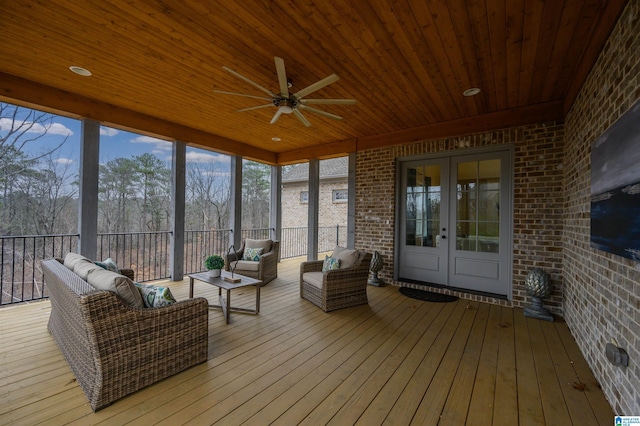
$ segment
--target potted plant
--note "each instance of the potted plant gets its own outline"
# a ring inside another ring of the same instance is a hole
[[[207,257],[205,261],[205,267],[209,272],[209,277],[219,277],[221,274],[221,270],[224,266],[224,260],[221,256],[217,255],[212,255]]]

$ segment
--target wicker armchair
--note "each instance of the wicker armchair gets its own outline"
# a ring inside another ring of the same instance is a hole
[[[300,296],[316,305],[326,312],[368,303],[367,294],[367,285],[370,263],[372,255],[359,250],[357,259],[351,267],[322,272],[323,261],[311,261],[302,263],[300,269]]]
[[[255,240],[247,239],[242,242],[241,248],[236,252],[237,257],[232,254],[224,256],[225,260],[225,270],[230,272],[235,263],[235,268],[234,273],[250,277],[262,281],[262,287],[277,277],[277,267],[279,259],[279,241],[265,240]],[[259,261],[247,261],[243,260],[244,252],[246,247],[255,248],[264,248],[263,254],[260,257]]]

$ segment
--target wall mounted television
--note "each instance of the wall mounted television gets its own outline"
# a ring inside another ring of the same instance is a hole
[[[612,125],[592,144],[591,158],[591,247],[635,260],[640,262],[640,99]]]

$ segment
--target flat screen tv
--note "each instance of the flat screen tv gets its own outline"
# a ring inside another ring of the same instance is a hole
[[[591,159],[591,246],[597,249],[640,261],[640,99],[592,144]]]

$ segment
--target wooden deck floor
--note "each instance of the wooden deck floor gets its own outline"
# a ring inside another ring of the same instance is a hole
[[[326,314],[299,297],[298,276],[300,258],[280,263],[278,279],[262,289],[261,313],[257,316],[232,313],[230,325],[225,324],[221,311],[211,309],[209,361],[129,396],[94,414],[46,327],[50,309],[48,301],[0,309],[0,424],[167,424],[306,424],[371,425],[440,424],[461,425],[570,424],[581,425],[612,424],[613,413],[563,321],[551,323],[524,318],[523,311],[462,300],[442,304],[423,302],[403,297],[395,287],[368,288],[369,304]],[[255,300],[253,287],[232,293],[233,303],[250,305]],[[177,299],[188,297],[188,281],[170,285]],[[203,284],[196,287],[196,294],[213,298],[214,291]]]

